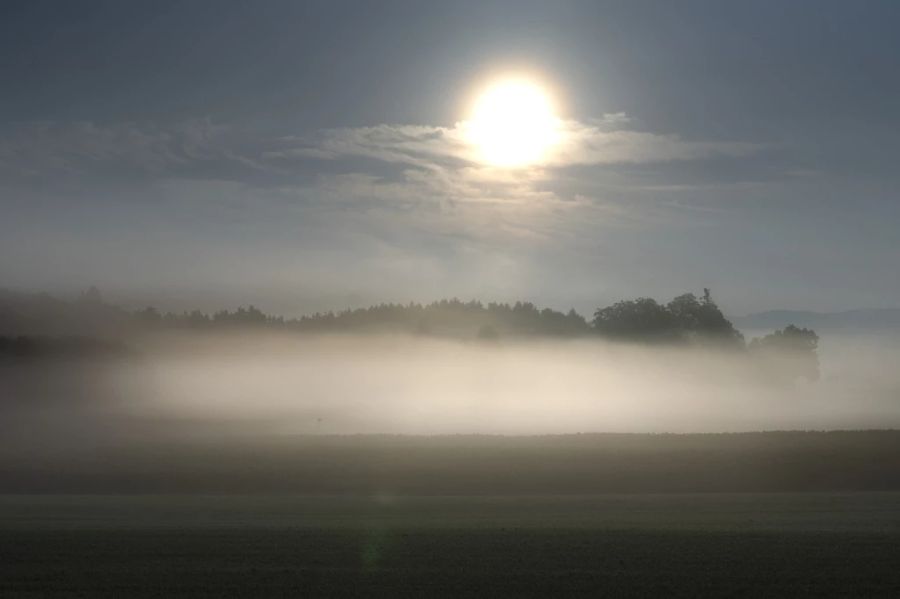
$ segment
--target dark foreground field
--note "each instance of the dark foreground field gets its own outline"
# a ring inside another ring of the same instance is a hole
[[[28,422],[5,425],[0,417],[0,494],[273,494],[370,496],[388,494],[403,496],[442,495],[591,495],[615,493],[720,493],[900,491],[900,430],[809,432],[772,432],[729,434],[597,434],[526,436],[255,435],[194,430],[187,434],[173,422],[164,434],[160,425],[142,434],[115,436],[134,423],[110,422],[98,430],[71,418],[62,421],[63,428],[81,430],[85,437],[76,443],[63,432],[52,438],[35,438],[39,432],[46,435],[46,424]]]
[[[0,595],[12,597],[99,597],[421,596],[744,596],[749,597],[900,596],[900,494],[892,493],[618,495],[550,497],[465,497],[139,496],[0,496]]]

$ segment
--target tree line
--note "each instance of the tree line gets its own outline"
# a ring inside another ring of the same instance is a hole
[[[743,335],[727,318],[713,299],[708,288],[700,296],[690,293],[681,294],[665,304],[646,297],[620,301],[595,311],[590,321],[572,309],[565,312],[535,306],[532,302],[499,303],[465,302],[458,299],[441,300],[427,304],[413,303],[406,304],[384,303],[364,308],[322,312],[294,319],[271,316],[252,306],[206,314],[200,311],[162,314],[151,307],[134,314],[144,323],[201,329],[258,326],[312,333],[348,332],[402,332],[423,335],[470,337],[488,341],[508,336],[597,337],[620,341],[656,344],[711,344],[729,350],[745,351],[759,357],[791,378],[801,377],[811,380],[818,378],[818,336],[814,331],[792,325],[746,343]]]
[[[197,310],[179,313],[161,312],[153,307],[131,312],[105,303],[97,289],[91,288],[74,302],[62,302],[42,296],[26,303],[43,306],[41,311],[31,315],[31,321],[50,322],[54,316],[65,313],[65,322],[90,322],[90,328],[102,337],[104,331],[116,328],[210,330],[249,328],[290,331],[304,333],[395,333],[477,339],[487,342],[509,337],[601,338],[635,343],[677,345],[695,344],[714,345],[723,349],[749,352],[774,365],[790,364],[790,373],[810,379],[818,377],[818,337],[814,331],[791,325],[748,343],[723,313],[706,288],[701,295],[685,293],[664,304],[647,297],[619,301],[597,309],[590,321],[572,309],[566,312],[538,307],[530,302],[500,303],[446,299],[428,303],[383,303],[364,308],[322,312],[295,318],[269,315],[253,305],[210,313]],[[0,347],[1,354],[23,346],[8,342]],[[3,313],[0,309],[0,325],[4,325]]]
[[[415,303],[402,304],[384,303],[364,308],[322,312],[291,319],[269,315],[252,305],[232,311],[224,310],[209,314],[198,311],[162,314],[151,307],[135,313],[136,318],[146,324],[205,329],[239,326],[265,327],[303,332],[382,332],[386,331],[484,338],[503,335],[579,336],[590,332],[590,324],[572,309],[565,313],[546,308],[540,309],[531,302],[499,303],[465,302],[458,299],[448,299],[425,304]]]

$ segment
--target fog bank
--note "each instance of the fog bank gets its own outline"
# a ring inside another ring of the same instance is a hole
[[[121,359],[4,365],[3,394],[8,426],[2,427],[13,437],[30,439],[55,430],[61,436],[90,438],[155,432],[186,435],[229,434],[551,434],[587,432],[718,432],[890,428],[900,426],[900,374],[892,367],[900,357],[896,342],[866,338],[828,338],[822,351],[822,376],[820,381],[787,383],[774,377],[766,365],[740,351],[617,344],[595,341],[462,342],[400,336],[303,336],[228,334],[154,336],[136,343],[137,356]],[[12,424],[25,418],[31,424],[26,428]]]

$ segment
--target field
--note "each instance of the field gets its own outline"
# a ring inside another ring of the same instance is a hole
[[[218,434],[195,438],[157,433],[83,446],[29,443],[23,427],[21,444],[6,443],[0,453],[0,596],[19,597],[498,596],[649,596],[814,597],[900,596],[900,431],[793,432],[679,435],[603,434],[518,437],[486,436],[263,436]]]
[[[699,596],[900,596],[900,494],[894,493],[704,494],[437,497],[357,496],[212,496],[134,495],[130,496],[0,495],[0,595],[12,597],[100,597],[411,596]]]
[[[278,494],[360,496],[453,496],[598,495],[603,494],[900,491],[900,431],[773,432],[730,434],[595,434],[528,436],[472,436],[304,435],[262,436],[217,433],[167,436],[155,431],[142,437],[68,443],[62,432],[57,438],[35,441],[34,434],[41,428],[22,424],[7,436],[0,435],[0,494]],[[118,431],[115,421],[102,430]],[[66,420],[68,428],[77,428],[77,422]],[[84,425],[84,431],[95,432],[97,428]]]

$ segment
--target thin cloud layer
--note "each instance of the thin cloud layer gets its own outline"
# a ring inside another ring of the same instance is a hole
[[[623,113],[616,113],[590,124],[572,120],[561,122],[558,141],[550,150],[541,166],[552,168],[564,168],[569,166],[630,163],[639,164],[694,160],[718,157],[737,157],[749,155],[759,149],[759,145],[739,142],[688,141],[673,135],[662,135],[623,129],[619,126],[629,122]],[[291,156],[336,159],[345,156],[360,156],[416,166],[430,166],[437,162],[479,164],[478,151],[468,140],[468,123],[462,121],[451,127],[408,125],[382,125],[371,127],[334,129],[325,131],[317,144],[287,152],[281,156]]]
[[[204,119],[166,127],[128,122],[106,125],[89,122],[59,123],[55,122],[24,123],[12,128],[0,137],[0,175],[6,180],[38,178],[45,175],[104,175],[112,171],[126,171],[130,174],[140,173],[164,176],[187,171],[209,161],[225,159],[242,160],[235,152],[226,136],[227,127],[215,125]]]
[[[128,122],[105,125],[89,122],[58,123],[46,122],[21,124],[0,134],[0,175],[5,181],[48,175],[103,175],[115,170],[165,177],[205,178],[210,165],[245,168],[287,174],[299,162],[342,159],[358,157],[427,170],[442,168],[467,169],[482,167],[477,150],[468,140],[466,121],[450,127],[423,125],[388,125],[324,130],[314,137],[267,137],[254,131],[201,119],[164,126]],[[678,137],[623,129],[628,119],[620,112],[591,123],[562,121],[558,141],[536,169],[559,168],[582,165],[641,164],[745,156],[758,150],[760,146],[741,142],[688,141]],[[493,169],[492,180],[501,180],[506,176],[501,169]]]
[[[660,210],[631,203],[626,209],[597,188],[593,174],[577,173],[572,167],[671,163],[722,157],[739,159],[758,150],[758,146],[740,142],[687,141],[676,136],[634,131],[625,113],[616,113],[585,123],[572,120],[561,122],[558,139],[542,163],[523,168],[505,169],[484,164],[469,137],[466,121],[447,127],[420,125],[380,125],[368,127],[329,129],[310,136],[266,136],[256,130],[200,119],[164,126],[121,123],[102,126],[91,122],[20,124],[0,136],[0,185],[43,187],[51,194],[56,187],[76,185],[89,194],[95,187],[113,184],[134,187],[134,198],[144,197],[146,189],[159,189],[158,195],[172,197],[172,190],[191,190],[182,200],[191,204],[217,202],[232,219],[243,204],[246,210],[269,213],[281,203],[288,210],[333,214],[364,229],[367,218],[375,229],[379,221],[393,219],[423,232],[477,238],[547,239],[570,235],[585,222],[628,223],[657,216]],[[226,181],[230,194],[220,193]]]
[[[507,170],[483,164],[466,136],[466,122],[451,127],[394,125],[324,130],[309,136],[268,136],[255,129],[201,119],[169,125],[70,123],[36,123],[20,125],[0,136],[0,190],[16,201],[22,213],[65,204],[69,198],[83,198],[94,221],[108,223],[102,238],[133,229],[135,221],[123,206],[140,211],[140,228],[156,222],[168,241],[143,249],[141,263],[151,262],[166,247],[197,256],[196,247],[229,255],[226,264],[256,260],[265,264],[266,286],[282,280],[318,280],[323,275],[301,257],[327,255],[338,271],[363,267],[359,256],[378,257],[371,270],[395,269],[408,281],[432,271],[436,295],[443,282],[453,278],[453,294],[487,285],[526,286],[541,262],[576,263],[585,252],[595,256],[597,244],[612,244],[611,230],[656,227],[688,220],[692,227],[700,222],[696,215],[660,198],[644,198],[618,181],[613,187],[608,169],[623,165],[687,162],[716,156],[739,159],[757,150],[751,144],[690,141],[631,130],[627,116],[615,113],[589,123],[563,122],[559,143],[544,164]],[[118,268],[96,240],[72,240],[103,273]],[[223,245],[223,231],[251,243],[253,247]],[[205,267],[213,274],[222,268],[217,260]]]

